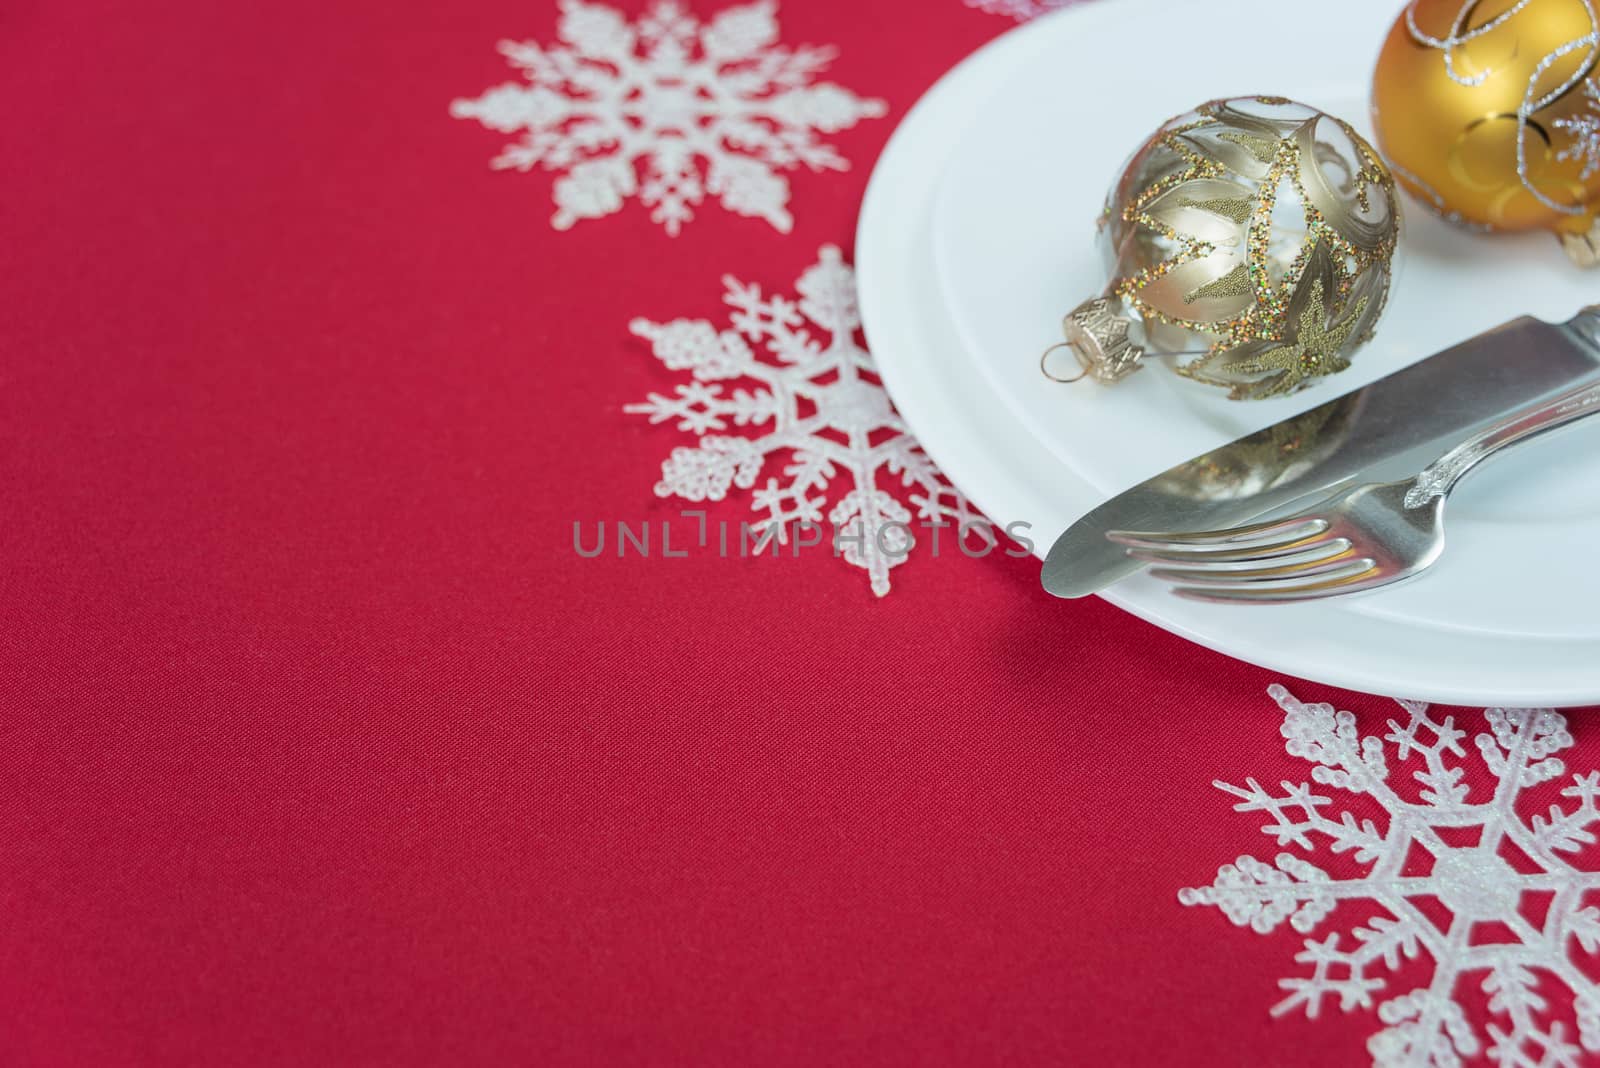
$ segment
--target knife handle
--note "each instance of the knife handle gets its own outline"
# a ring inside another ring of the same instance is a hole
[[[1565,324],[1564,328],[1589,346],[1595,352],[1600,353],[1600,304],[1595,304],[1584,308]]]

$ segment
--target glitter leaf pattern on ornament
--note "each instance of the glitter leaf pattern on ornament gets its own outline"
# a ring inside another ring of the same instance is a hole
[[[521,134],[491,164],[497,169],[531,170],[538,167],[561,173],[554,186],[556,230],[619,212],[630,197],[637,197],[674,237],[709,195],[734,214],[763,219],[782,233],[791,231],[789,170],[844,171],[850,163],[820,137],[886,114],[886,104],[815,79],[835,57],[831,48],[779,46],[776,0],[728,7],[703,24],[675,0],[656,0],[636,23],[603,4],[561,0],[557,45],[504,41],[499,48],[526,83],[506,83],[475,99],[458,99],[450,106],[453,117],[476,120],[496,132]]]
[[[1306,704],[1276,685],[1269,691],[1283,710],[1287,753],[1312,765],[1309,783],[1282,782],[1276,792],[1249,778],[1242,787],[1219,781],[1215,786],[1238,799],[1235,810],[1264,817],[1263,833],[1282,849],[1269,863],[1248,855],[1220,868],[1213,885],[1180,891],[1182,904],[1215,907],[1236,924],[1266,935],[1286,924],[1305,939],[1295,960],[1309,970],[1279,983],[1285,994],[1272,1013],[1373,1010],[1384,1026],[1367,1043],[1375,1068],[1454,1068],[1468,1064],[1545,1068],[1579,1068],[1600,1054],[1600,990],[1573,958],[1600,952],[1600,908],[1587,897],[1600,889],[1600,874],[1575,864],[1598,841],[1600,772],[1569,775],[1558,754],[1573,745],[1564,716],[1550,709],[1486,709],[1484,729],[1471,738],[1478,760],[1468,759],[1467,732],[1423,703],[1405,702],[1382,736],[1360,734],[1355,715],[1326,704]],[[1558,782],[1560,802],[1526,820],[1517,809],[1527,790]],[[1492,792],[1480,798],[1466,780],[1469,769],[1486,773]],[[1396,972],[1415,982],[1416,964],[1426,964],[1428,979],[1406,990],[1393,980]],[[1335,875],[1327,869],[1353,864],[1359,874]],[[1487,1005],[1488,1019],[1478,1022],[1469,1006]],[[1321,845],[1330,859],[1313,862]]]
[[[1315,379],[1347,369],[1350,356],[1371,336],[1386,299],[1397,232],[1393,181],[1372,149],[1346,123],[1276,96],[1213,101],[1166,123],[1136,157],[1129,192],[1121,191],[1109,222],[1112,244],[1123,251],[1112,290],[1140,318],[1166,332],[1173,349],[1186,331],[1195,337],[1183,347],[1205,349],[1175,368],[1184,377],[1227,389],[1232,400],[1279,397],[1297,391]],[[1334,189],[1326,180],[1334,170],[1348,179]]]
[[[904,563],[924,523],[950,526],[940,543],[953,550],[958,536],[989,549],[998,543],[991,525],[942,476],[893,409],[868,352],[855,339],[860,326],[854,272],[836,248],[828,245],[797,283],[798,303],[727,276],[724,281],[732,328],[720,330],[707,320],[633,321],[631,331],[651,343],[655,357],[670,370],[691,372],[694,381],[677,386],[673,396],[655,394],[624,409],[697,436],[697,445],[673,449],[654,493],[695,502],[724,500],[733,489],[751,490],[759,537],[752,552],[788,543],[794,524],[832,524],[845,561],[867,571],[872,591],[882,597],[891,591],[890,570]],[[774,467],[782,473],[755,490],[760,475]],[[840,481],[850,485],[844,495],[828,499]],[[722,433],[736,427],[758,432],[736,437]],[[751,388],[730,388],[741,380]]]
[[[1348,313],[1336,317],[1332,326],[1328,324],[1329,315],[1324,305],[1324,279],[1318,278],[1313,281],[1307,304],[1298,319],[1297,328],[1290,341],[1259,346],[1249,358],[1238,358],[1238,349],[1231,367],[1237,372],[1255,375],[1268,374],[1273,376],[1268,384],[1257,391],[1255,396],[1270,397],[1292,393],[1307,380],[1341,372],[1351,365],[1340,353],[1370,302],[1364,297]]]

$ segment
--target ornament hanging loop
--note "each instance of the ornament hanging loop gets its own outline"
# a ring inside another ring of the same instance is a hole
[[[1090,372],[1087,367],[1083,367],[1076,375],[1069,377],[1061,377],[1051,372],[1048,365],[1051,355],[1061,349],[1070,349],[1077,355],[1077,348],[1071,341],[1062,341],[1045,350],[1040,358],[1040,371],[1050,381],[1061,384],[1071,384],[1081,381],[1089,376]]]

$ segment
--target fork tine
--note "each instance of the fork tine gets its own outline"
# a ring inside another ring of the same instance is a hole
[[[1324,577],[1318,582],[1273,586],[1256,586],[1242,585],[1235,587],[1183,586],[1174,588],[1173,593],[1186,599],[1218,604],[1258,604],[1306,602],[1378,588],[1397,580],[1399,576],[1381,571],[1374,565],[1365,570],[1333,578]]]
[[[1199,552],[1237,549],[1247,546],[1289,545],[1324,533],[1330,525],[1323,517],[1298,516],[1283,520],[1201,532],[1146,532],[1117,530],[1106,532],[1107,539],[1132,549],[1159,552],[1190,551]]]
[[[1346,537],[1316,538],[1267,547],[1248,546],[1232,549],[1191,549],[1165,550],[1127,549],[1130,558],[1153,564],[1167,564],[1221,571],[1237,569],[1244,570],[1260,566],[1270,561],[1286,566],[1296,563],[1323,559],[1348,550],[1353,546]]]
[[[1298,564],[1234,570],[1199,568],[1157,568],[1150,571],[1154,577],[1178,585],[1189,583],[1216,588],[1237,587],[1243,588],[1262,587],[1272,583],[1302,585],[1306,580],[1325,579],[1363,574],[1375,567],[1375,560],[1352,557],[1347,549],[1334,555],[1309,558]]]

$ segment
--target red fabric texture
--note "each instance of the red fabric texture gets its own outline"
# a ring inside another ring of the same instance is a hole
[[[724,273],[786,294],[825,243],[848,247],[870,166],[900,117],[942,73],[1011,23],[950,0],[787,0],[782,40],[839,47],[826,79],[888,102],[890,114],[826,136],[853,165],[846,174],[793,173],[792,234],[707,204],[673,239],[634,201],[615,216],[552,230],[552,174],[490,171],[504,136],[449,116],[449,102],[514,78],[493,46],[502,38],[554,40],[554,0],[234,4],[87,0],[12,5],[0,31],[0,86],[9,102],[0,309],[0,1063],[31,1068],[214,1065],[1347,1065],[1364,1063],[1373,1015],[1268,1018],[1301,939],[1286,930],[1263,938],[1176,899],[1239,854],[1276,851],[1211,781],[1305,779],[1306,766],[1284,755],[1267,674],[1171,637],[1100,602],[1049,600],[1030,560],[914,555],[878,600],[860,571],[822,553],[772,560],[576,558],[571,524],[672,519],[687,505],[652,496],[662,459],[687,439],[621,408],[679,383],[627,329],[632,318],[724,317]],[[1393,704],[1283,679],[1303,698],[1336,701],[1379,728]],[[1576,766],[1600,766],[1600,735],[1575,714]],[[710,506],[712,521],[751,519],[747,494]]]

